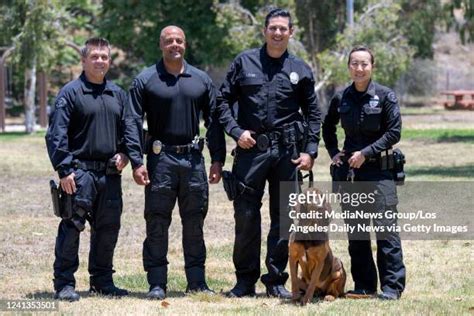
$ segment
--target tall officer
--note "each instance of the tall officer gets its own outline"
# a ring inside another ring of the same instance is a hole
[[[112,277],[114,272],[112,261],[120,227],[120,217],[122,212],[121,171],[126,165],[129,159],[122,153],[125,149],[123,142],[123,111],[128,100],[125,92],[105,77],[110,65],[110,49],[108,41],[102,38],[92,38],[87,40],[81,52],[83,71],[79,78],[66,84],[58,94],[46,136],[46,143],[50,159],[54,168],[59,174],[61,189],[72,196],[74,215],[72,219],[63,219],[59,226],[55,249],[54,278],[55,298],[73,301],[78,300],[79,296],[75,291],[74,273],[79,265],[78,250],[80,232],[83,228],[87,217],[91,223],[91,237],[89,259],[90,291],[106,295],[123,296],[129,293],[125,290],[115,287]]]
[[[210,184],[219,182],[225,157],[225,146],[224,133],[217,119],[213,120],[212,115],[215,108],[215,89],[208,75],[187,63],[184,58],[186,44],[184,31],[177,26],[167,26],[161,32],[159,44],[163,57],[157,64],[146,69],[135,78],[130,89],[130,108],[132,120],[127,123],[129,130],[126,134],[126,140],[130,155],[134,178],[138,185],[146,185],[145,198],[146,238],[143,249],[143,260],[150,288],[148,298],[164,300],[167,288],[167,273],[168,231],[174,206],[177,198],[183,229],[183,245],[188,292],[211,292],[205,281],[205,268],[206,250],[203,235],[203,224],[208,208],[208,185],[202,153],[203,139],[199,139],[199,118],[202,113],[207,129],[207,138],[212,161],[209,178]],[[143,119],[145,113],[147,117],[149,139],[141,139]],[[149,145],[146,169],[143,163],[142,151],[145,142]]]
[[[236,140],[238,144],[232,172],[237,180],[247,188],[234,199],[235,235],[233,259],[236,270],[237,284],[227,295],[231,297],[255,296],[255,285],[260,275],[261,218],[260,209],[266,181],[269,181],[270,209],[271,224],[267,240],[266,266],[269,272],[261,277],[261,281],[265,284],[267,295],[273,297],[290,298],[292,294],[283,287],[289,275],[285,271],[288,259],[288,237],[280,235],[280,182],[295,180],[295,167],[304,170],[310,170],[317,155],[320,126],[320,113],[314,89],[315,82],[310,67],[300,59],[288,53],[287,48],[293,29],[290,12],[280,9],[274,9],[266,16],[264,34],[266,43],[259,49],[248,50],[238,55],[231,65],[218,97],[218,109],[220,120],[228,134]],[[295,142],[306,134],[307,144],[302,148],[296,148]],[[238,116],[236,120],[232,115],[231,107],[236,102],[238,106]]]
[[[395,210],[398,202],[395,183],[390,168],[383,166],[383,159],[390,159],[386,152],[401,139],[401,118],[397,98],[392,90],[371,80],[375,57],[367,47],[359,46],[352,49],[348,59],[348,68],[353,83],[340,94],[333,98],[323,124],[323,138],[334,166],[333,179],[338,180],[346,180],[350,172],[353,181],[364,181],[357,184],[356,190],[376,191],[375,202],[368,211],[376,211],[385,214],[385,210]],[[376,233],[377,241],[377,264],[382,292],[378,298],[385,299],[399,299],[405,287],[405,271],[399,234],[395,232]],[[377,290],[377,273],[372,255],[370,233],[360,232],[349,236],[349,251],[351,258],[351,270],[355,286],[354,290],[348,292],[347,297],[359,298],[373,297]],[[336,129],[339,119],[346,135],[343,150],[339,152]],[[374,225],[388,227],[396,224],[396,219],[383,218],[374,219]],[[351,185],[344,184],[344,188],[351,188]],[[351,221],[353,225],[361,220]]]

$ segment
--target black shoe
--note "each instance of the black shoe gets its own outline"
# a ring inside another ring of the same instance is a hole
[[[206,294],[213,295],[216,293],[208,287],[206,283],[202,283],[200,284],[192,284],[188,285],[186,289],[186,293],[202,293]]]
[[[272,297],[284,299],[290,299],[292,298],[292,294],[281,284],[282,285],[266,285],[266,294],[268,297]]]
[[[150,290],[146,296],[147,298],[152,299],[163,300],[166,296],[166,290],[159,286],[155,286]]]
[[[114,284],[102,287],[94,286],[93,284],[90,288],[89,293],[94,294],[107,295],[105,296],[121,297],[126,296],[130,293],[127,290],[118,288]]]
[[[400,294],[399,296],[398,292],[383,292],[377,296],[379,299],[384,300],[396,300],[400,299]]]
[[[376,292],[360,289],[355,289],[357,290],[352,290],[347,292],[345,295],[346,298],[351,299],[362,299],[375,298],[376,294]]]
[[[54,298],[55,299],[73,302],[76,301],[78,301],[80,298],[79,294],[75,291],[74,287],[69,285],[65,285],[60,291],[56,291]]]
[[[234,287],[234,288],[229,291],[226,295],[229,299],[230,298],[253,297],[256,296],[255,289],[255,285],[249,286],[244,285],[237,283]]]

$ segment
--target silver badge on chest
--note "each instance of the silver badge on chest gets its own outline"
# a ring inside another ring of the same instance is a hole
[[[378,95],[375,95],[371,100],[370,98],[369,104],[370,108],[374,108],[378,106],[379,102],[379,98]]]
[[[159,154],[162,150],[162,145],[161,141],[157,140],[155,140],[152,145],[152,150],[154,154]]]
[[[290,75],[290,82],[295,85],[299,82],[299,77],[298,73],[294,72],[291,72]]]

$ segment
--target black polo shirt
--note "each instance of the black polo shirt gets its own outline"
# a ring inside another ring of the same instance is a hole
[[[125,104],[128,102],[126,92],[110,81],[105,80],[103,84],[99,85],[88,82],[83,72],[79,78],[68,83],[60,91],[56,99],[54,108],[51,114],[49,125],[46,136],[47,149],[53,166],[61,178],[73,172],[72,162],[74,159],[100,161],[106,161],[118,152],[124,152],[122,127]]]
[[[221,122],[226,132],[237,141],[244,130],[251,130],[258,133],[264,133],[280,128],[285,124],[300,121],[305,121],[309,124],[308,143],[305,152],[310,154],[314,159],[317,155],[320,129],[320,111],[315,90],[315,83],[311,69],[305,62],[286,51],[280,58],[273,58],[268,55],[265,44],[262,48],[249,50],[239,54],[232,63],[225,79],[220,89],[217,106]],[[238,117],[234,118],[231,108],[236,101],[238,106]]]
[[[366,91],[362,93],[357,91],[353,84],[347,87],[342,93],[338,93],[332,100],[322,127],[324,142],[330,156],[333,157],[339,152],[336,131],[336,127],[340,120],[345,133],[344,150],[347,154],[357,151],[361,151],[365,157],[373,157],[390,148],[400,140],[402,124],[400,111],[397,98],[394,92],[390,89],[371,80]]]
[[[130,91],[129,122],[127,126],[126,140],[132,165],[134,168],[143,163],[142,154],[143,142],[141,138],[142,132],[143,118],[146,113],[148,131],[152,138],[159,140],[164,144],[171,145],[183,145],[191,143],[196,135],[199,135],[199,119],[202,114],[207,130],[206,135],[212,161],[225,162],[225,142],[223,130],[217,119],[213,120],[213,115],[215,108],[215,89],[209,76],[204,72],[184,62],[184,71],[176,77],[166,71],[162,59],[157,64],[150,67],[141,72],[133,81]]]

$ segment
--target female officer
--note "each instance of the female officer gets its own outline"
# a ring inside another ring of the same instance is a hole
[[[322,127],[325,145],[332,159],[333,181],[349,181],[354,183],[342,182],[341,189],[346,192],[361,192],[372,193],[373,200],[363,205],[355,203],[342,204],[343,209],[354,212],[356,209],[377,214],[372,217],[374,227],[384,230],[376,233],[377,243],[377,265],[382,293],[377,296],[381,299],[390,300],[399,299],[405,287],[405,275],[400,238],[397,232],[388,231],[387,227],[396,225],[396,218],[385,216],[387,209],[395,212],[398,201],[395,184],[389,164],[391,149],[400,139],[401,131],[401,118],[397,98],[392,90],[373,81],[371,77],[375,62],[373,54],[367,47],[357,46],[351,50],[348,60],[349,73],[353,83],[333,98]],[[354,225],[355,233],[349,233],[349,253],[351,257],[351,271],[355,288],[347,293],[348,298],[365,298],[374,297],[377,291],[377,272],[372,255],[370,233],[363,228],[370,227],[370,219],[358,218],[347,220],[348,225]],[[339,151],[336,129],[339,119],[345,134],[343,149]]]

